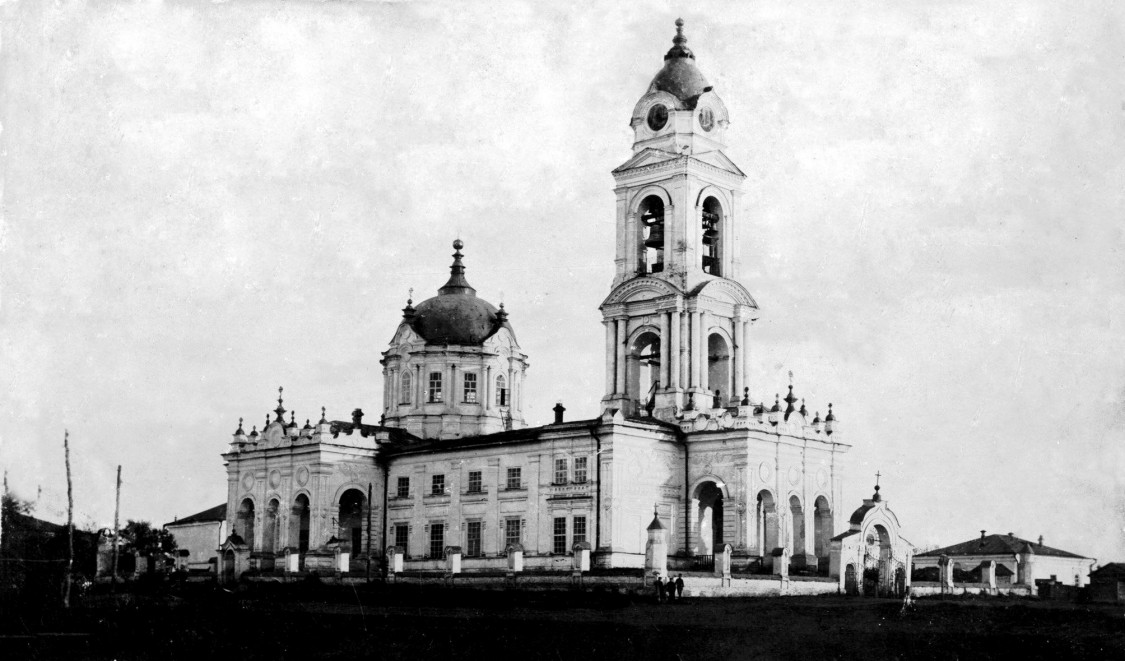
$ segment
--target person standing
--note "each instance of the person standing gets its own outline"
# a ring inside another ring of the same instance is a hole
[[[662,577],[657,576],[655,582],[657,602],[661,603],[665,601],[666,591],[666,587]]]
[[[684,587],[684,582],[682,578],[682,574],[678,574],[676,578],[673,585],[673,589],[676,595],[677,601],[682,600],[682,596]]]

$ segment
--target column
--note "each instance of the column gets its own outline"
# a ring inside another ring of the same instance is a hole
[[[606,384],[606,396],[610,397],[616,393],[616,353],[614,344],[616,335],[615,322],[611,319],[603,322],[606,331],[605,342]]]
[[[743,332],[744,328],[743,322],[736,316],[733,322],[734,340],[735,345],[733,358],[734,378],[734,393],[732,393],[732,399],[737,400],[741,399],[745,382],[744,377],[744,336]]]
[[[682,311],[678,315],[678,322],[680,328],[679,361],[680,387],[685,389],[688,385],[690,370],[690,365],[689,361],[690,353],[690,339],[689,314]]]
[[[750,377],[750,322],[746,320],[740,320],[742,339],[742,347],[741,354],[742,360],[743,386],[748,388]]]
[[[615,319],[617,340],[616,341],[616,387],[615,392],[622,395],[626,394],[626,377],[625,370],[626,366],[625,355],[626,331],[627,319],[623,318]]]
[[[667,389],[670,385],[670,362],[669,319],[669,314],[663,310],[658,312],[659,320],[660,344],[661,359],[660,370],[660,389]]]
[[[674,310],[669,313],[671,334],[669,343],[670,349],[667,361],[669,365],[670,372],[668,388],[680,389],[680,356],[681,342],[680,333],[681,327],[680,318],[680,314],[678,310]]]
[[[418,409],[422,403],[422,398],[425,391],[422,382],[421,364],[415,364],[415,375],[413,387],[414,391],[412,401],[413,403],[412,408]]]
[[[692,388],[697,388],[701,386],[700,364],[703,360],[700,338],[702,332],[701,327],[702,324],[701,313],[697,311],[690,312],[691,332],[691,355],[690,359],[691,363],[691,379],[690,384]]]

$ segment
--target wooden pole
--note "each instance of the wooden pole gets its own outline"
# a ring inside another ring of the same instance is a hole
[[[121,465],[118,465],[117,470],[115,507],[114,525],[112,541],[112,586],[111,591],[115,592],[117,583],[118,563],[119,531],[119,516],[121,481]]]
[[[366,522],[367,526],[366,563],[366,582],[370,584],[371,572],[371,543],[372,531],[371,524],[372,492],[372,483],[369,482],[368,488]]]
[[[64,429],[64,448],[67,484],[68,507],[67,514],[68,544],[68,555],[64,591],[64,608],[69,608],[70,604],[71,580],[73,563],[74,547],[73,506],[72,482],[69,452],[69,431]]]

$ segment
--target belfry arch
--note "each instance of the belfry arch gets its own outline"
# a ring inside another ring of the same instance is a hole
[[[725,406],[732,396],[732,372],[731,368],[732,354],[729,342],[721,333],[711,332],[707,339],[707,389],[712,396],[718,391],[716,406]]]
[[[661,344],[659,334],[653,329],[644,329],[630,344],[627,359],[627,397],[637,404],[637,415],[643,411],[659,386],[661,358]]]
[[[637,245],[638,253],[638,273],[642,275],[663,272],[665,267],[665,204],[659,195],[648,195],[641,200],[636,212],[638,239]]]
[[[701,267],[704,273],[717,276],[723,275],[722,262],[723,241],[725,228],[723,207],[715,196],[709,196],[704,200],[700,213],[700,227]]]

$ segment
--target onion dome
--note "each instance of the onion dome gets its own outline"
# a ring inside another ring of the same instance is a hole
[[[322,406],[322,416],[320,420],[319,419],[318,424],[327,424],[326,415],[326,408]]]
[[[664,56],[665,64],[652,80],[649,87],[648,93],[660,91],[673,95],[689,109],[694,109],[699,97],[713,88],[706,80],[695,64],[695,57],[691,50],[686,46],[687,40],[683,33],[683,19],[676,19],[677,33],[673,40],[674,45]]]
[[[788,394],[784,401],[788,403],[784,413],[786,421],[790,415],[796,411],[794,404],[797,400],[793,393],[793,385],[788,385]]]
[[[313,428],[310,423],[310,419],[306,419],[306,423],[302,429],[304,431],[311,431]]]
[[[749,395],[749,388],[744,386],[744,391],[743,396],[739,404],[743,406],[747,406],[750,404]]]
[[[240,436],[245,435],[243,428],[243,418],[239,417],[239,423],[238,427],[234,433],[235,436]]]
[[[807,408],[806,408],[804,399],[802,397],[801,402],[802,405],[798,411],[799,414],[807,418]]]
[[[775,394],[775,403],[770,412],[776,413],[780,412],[780,403],[779,405],[780,399],[779,394]]]
[[[461,260],[463,243],[457,239],[453,244],[455,251],[449,281],[438,290],[438,295],[422,302],[415,308],[413,318],[403,318],[429,345],[480,345],[506,324],[506,313],[502,313],[491,304],[476,296],[476,291],[464,278],[465,268]]]
[[[256,426],[252,427],[252,431],[249,435],[250,438],[256,438],[260,435],[259,434],[256,430]]]

